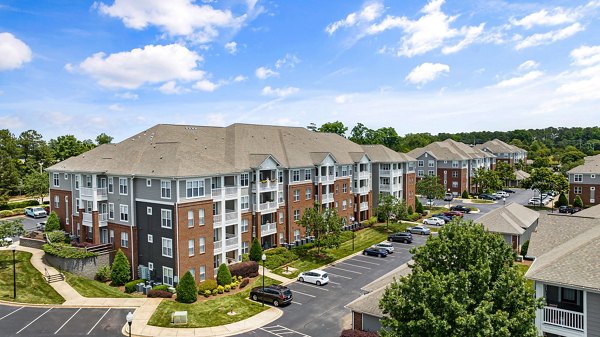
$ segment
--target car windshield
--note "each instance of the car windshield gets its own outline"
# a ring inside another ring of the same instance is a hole
[[[287,289],[283,291],[283,294],[286,296],[292,296],[291,290]]]
[[[37,208],[33,208],[33,211],[44,211],[44,209],[39,207],[35,207]]]

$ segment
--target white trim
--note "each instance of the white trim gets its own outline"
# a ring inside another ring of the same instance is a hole
[[[169,205],[171,206],[175,204],[172,202],[160,201],[147,199],[137,198],[134,200],[137,202],[156,203],[155,204]]]

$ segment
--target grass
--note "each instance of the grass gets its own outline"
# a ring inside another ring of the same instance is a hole
[[[45,280],[40,272],[32,265],[30,261],[32,254],[27,252],[16,251],[16,258],[17,299],[13,299],[13,270],[12,251],[0,251],[0,300],[23,303],[42,304],[60,304],[65,301]]]
[[[150,325],[164,327],[199,328],[217,326],[233,323],[249,318],[269,308],[269,306],[264,306],[260,303],[248,299],[250,291],[253,287],[262,285],[262,277],[258,277],[252,284],[247,286],[243,291],[231,295],[225,296],[221,295],[217,298],[189,304],[180,303],[175,301],[163,300],[155,311],[148,324]],[[176,311],[188,311],[188,323],[184,325],[180,324],[175,325],[171,324],[171,314]],[[265,285],[276,284],[281,283],[267,277],[265,279]],[[232,316],[227,314],[232,309],[236,314]]]
[[[480,199],[470,199],[471,203],[480,204],[490,204],[494,203],[494,202],[490,200]]]
[[[117,288],[108,285],[104,283],[93,280],[88,279],[69,273],[65,272],[66,281],[80,294],[85,297],[94,298],[125,298],[140,297],[124,293]]]
[[[525,274],[529,268],[529,265],[518,263],[516,263],[516,265],[521,273],[521,275],[525,275]],[[534,287],[534,281],[532,280],[526,279],[526,283],[528,288],[533,289]]]

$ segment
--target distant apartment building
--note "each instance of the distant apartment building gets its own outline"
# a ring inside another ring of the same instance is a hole
[[[242,254],[249,252],[252,239],[256,237],[264,247],[294,244],[307,236],[306,230],[298,223],[306,209],[317,203],[326,208],[334,208],[347,222],[367,220],[372,214],[373,204],[372,181],[372,160],[362,147],[338,135],[312,132],[303,128],[234,124],[227,127],[214,127],[171,125],[157,125],[116,144],[102,145],[79,156],[70,158],[49,168],[51,209],[58,214],[63,228],[83,242],[112,244],[126,253],[137,277],[151,278],[171,285],[188,270],[198,281],[213,278],[220,263],[240,262]]]
[[[394,151],[382,145],[362,145],[363,150],[367,153],[372,162],[372,185],[374,205],[378,205],[379,201],[378,199],[380,194],[390,194],[402,201],[406,202],[407,206],[411,206],[415,208],[416,159],[405,154]]]
[[[599,204],[597,190],[600,191],[600,155],[597,155],[584,158],[584,164],[576,167],[568,171],[569,183],[569,202],[571,203],[575,200],[576,196],[580,196],[585,206],[591,206]]]
[[[495,166],[495,156],[491,153],[483,151],[460,142],[455,141],[451,139],[432,143],[424,147],[415,149],[408,153],[408,155],[417,159],[416,173],[417,179],[421,179],[426,176],[431,175],[437,176],[440,184],[444,185],[444,190],[455,195],[460,195],[465,189],[471,193],[475,193],[475,186],[472,182],[472,178],[476,170],[480,168],[491,169]]]
[[[495,140],[488,141],[482,144],[475,145],[474,147],[478,149],[486,152],[491,153],[496,157],[496,162],[502,161],[512,166],[516,163],[521,162],[525,165],[527,158],[527,151],[518,147],[506,143],[498,139],[493,139]]]

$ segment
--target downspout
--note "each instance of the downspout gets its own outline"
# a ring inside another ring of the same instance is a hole
[[[135,175],[132,175],[131,180],[131,186],[130,197],[132,209],[131,216],[130,234],[131,240],[131,258],[132,264],[131,262],[132,275],[135,279],[135,274],[134,245],[136,241],[134,241],[133,231],[133,227],[135,223],[135,217],[136,211],[135,213],[134,195],[134,181]]]
[[[175,231],[176,245],[177,253],[175,256],[176,261],[177,277],[179,282],[179,268],[180,270],[179,261],[180,263],[179,254],[179,235],[178,226],[179,226],[178,221],[178,204],[180,196],[179,191],[180,187],[180,183],[179,180],[176,180],[176,188],[177,192],[176,201],[174,205],[175,221]]]

